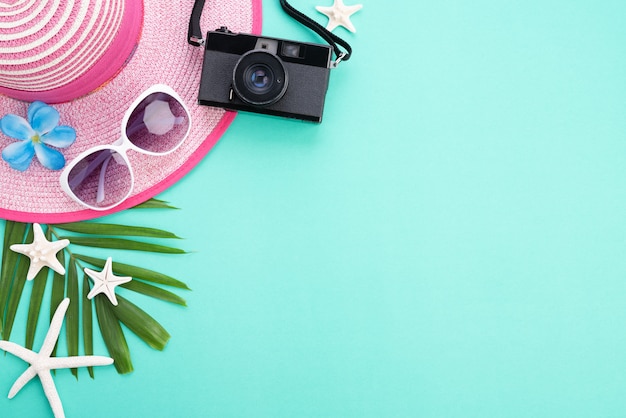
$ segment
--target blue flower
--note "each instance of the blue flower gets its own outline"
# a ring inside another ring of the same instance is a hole
[[[62,153],[49,147],[65,148],[71,145],[76,139],[76,133],[73,127],[67,126],[58,126],[60,116],[56,109],[37,100],[29,106],[27,113],[28,121],[20,116],[9,114],[0,119],[0,130],[6,135],[19,141],[7,146],[2,152],[2,158],[13,168],[20,171],[24,171],[30,166],[33,156],[36,155],[41,164],[50,170],[59,170],[65,166],[65,158]]]

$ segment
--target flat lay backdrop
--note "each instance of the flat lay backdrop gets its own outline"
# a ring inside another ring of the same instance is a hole
[[[215,148],[187,177],[160,196],[181,209],[177,211],[121,212],[105,221],[160,227],[184,237],[177,245],[191,252],[183,256],[134,255],[132,262],[173,275],[189,284],[186,308],[140,299],[139,304],[165,326],[173,337],[163,353],[152,350],[133,336],[128,337],[136,372],[120,377],[112,367],[96,369],[95,381],[82,370],[78,381],[65,369],[54,377],[68,417],[435,417],[625,417],[626,409],[626,2],[577,0],[362,2],[365,7],[351,18],[358,32],[334,31],[354,45],[354,57],[332,72],[322,125],[240,113]],[[34,380],[13,400],[5,399],[11,385],[27,365],[9,354],[0,358],[0,417],[52,416],[40,384]],[[317,43],[320,39],[284,15],[277,0],[263,2],[263,34]],[[325,25],[327,19],[313,8],[333,2],[296,0],[291,3]],[[15,341],[23,341],[24,313],[15,325]],[[106,354],[102,341],[96,341],[97,354]]]

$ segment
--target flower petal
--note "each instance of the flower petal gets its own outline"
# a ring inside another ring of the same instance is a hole
[[[32,140],[27,141],[15,142],[6,147],[2,152],[2,158],[13,168],[19,171],[25,171],[29,166],[35,153]]]
[[[7,114],[2,118],[0,120],[0,130],[6,135],[15,139],[22,140],[29,139],[36,134],[27,121],[23,118],[19,116],[11,114]]]
[[[45,167],[52,170],[58,170],[64,167],[65,163],[65,159],[62,153],[56,150],[50,148],[40,143],[35,143],[34,147],[36,155],[41,164]]]
[[[33,112],[31,117],[30,122],[32,129],[41,135],[45,134],[49,132],[58,125],[60,117],[58,111],[54,108],[50,106],[44,105],[45,106],[40,106]]]
[[[61,148],[65,148],[71,145],[75,141],[76,137],[76,133],[73,127],[63,125],[65,126],[58,126],[56,127],[46,134],[45,134],[40,138],[43,143],[56,147]]]
[[[29,105],[27,112],[27,116],[28,120],[32,122],[32,121],[34,117],[34,113],[41,108],[44,107],[48,106],[48,105],[41,101],[35,101]]]

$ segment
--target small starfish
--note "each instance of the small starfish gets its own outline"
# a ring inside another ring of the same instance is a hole
[[[94,281],[94,286],[89,293],[87,297],[91,299],[100,293],[104,293],[113,305],[117,306],[118,304],[115,293],[115,287],[117,286],[131,281],[133,277],[125,277],[115,276],[112,271],[112,259],[110,256],[106,261],[103,271],[99,272],[86,268],[84,269],[85,273],[91,277]]]
[[[320,12],[326,15],[329,19],[326,29],[330,31],[334,30],[337,26],[342,26],[355,34],[356,30],[350,19],[350,16],[360,10],[364,6],[360,4],[346,6],[343,2],[343,0],[334,0],[334,4],[330,7],[316,6],[316,9]]]
[[[51,375],[50,370],[56,369],[111,365],[114,359],[108,357],[94,356],[50,357],[58,338],[64,317],[70,302],[70,298],[65,298],[57,308],[51,322],[50,327],[39,352],[37,353],[9,341],[0,341],[0,348],[20,358],[30,364],[26,371],[17,379],[11,388],[7,398],[12,399],[31,379],[38,375],[45,394],[48,399],[55,418],[61,418],[65,416],[60,398]]]
[[[38,223],[33,223],[34,238],[32,244],[16,244],[9,246],[12,251],[25,255],[31,260],[27,276],[27,280],[32,280],[39,272],[42,268],[46,266],[52,269],[59,274],[65,274],[65,267],[60,263],[56,257],[57,252],[68,246],[70,242],[68,239],[64,239],[56,241],[48,241],[45,236],[41,227]]]

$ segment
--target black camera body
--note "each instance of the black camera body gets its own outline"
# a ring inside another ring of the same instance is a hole
[[[198,99],[199,104],[224,108],[286,117],[321,123],[331,66],[332,50],[330,46],[298,42],[275,38],[261,37],[248,34],[233,33],[224,28],[208,32],[205,42],[205,52]]]

